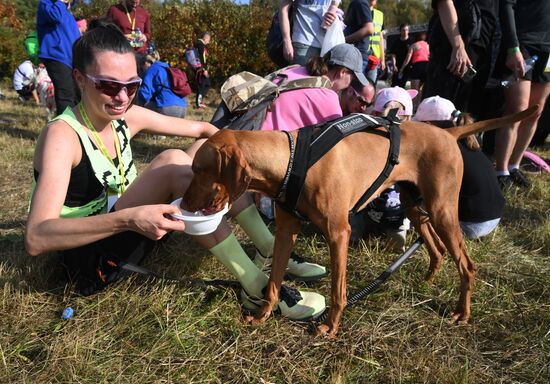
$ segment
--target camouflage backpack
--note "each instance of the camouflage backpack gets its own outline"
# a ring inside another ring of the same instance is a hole
[[[297,66],[291,66],[279,70],[264,77],[245,71],[229,77],[221,87],[221,94],[222,102],[215,113],[211,123],[220,128],[228,128],[236,130],[260,130],[265,118],[268,108],[281,93],[298,89],[311,88],[324,88],[331,89],[331,83],[328,79],[317,76],[309,76],[292,80],[287,80],[287,76],[282,72]]]

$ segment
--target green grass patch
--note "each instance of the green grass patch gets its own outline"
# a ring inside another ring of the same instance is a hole
[[[308,324],[291,322],[276,316],[259,328],[242,324],[238,289],[205,289],[135,276],[91,297],[78,297],[65,285],[63,273],[54,254],[31,258],[24,252],[23,237],[32,173],[32,156],[35,143],[45,121],[45,111],[30,105],[22,105],[10,91],[7,100],[0,101],[0,192],[0,383],[412,383],[550,383],[550,177],[546,174],[531,177],[534,185],[530,191],[509,192],[502,224],[495,233],[480,241],[469,241],[466,246],[478,268],[472,300],[472,323],[463,327],[450,324],[449,315],[458,297],[458,276],[453,261],[447,257],[433,285],[423,281],[430,260],[423,247],[375,293],[344,313],[336,341],[310,337]],[[175,234],[157,247],[145,265],[162,273],[197,278],[232,278],[208,252],[195,244],[185,234]],[[348,289],[352,293],[366,286],[398,256],[385,250],[383,241],[373,239],[350,247],[348,266]],[[176,138],[161,140],[141,134],[134,141],[134,151],[141,169],[157,154],[167,148],[185,148],[190,141]],[[305,224],[296,249],[318,263],[330,265],[328,250],[322,236]],[[328,278],[316,284],[293,284],[298,287],[317,291],[329,297],[330,282]],[[189,118],[208,120],[215,106],[214,102],[205,110],[188,109]],[[232,224],[245,249],[252,254],[253,246],[236,224]],[[61,311],[68,305],[76,311],[69,321],[60,320]],[[538,154],[550,158],[549,144]]]

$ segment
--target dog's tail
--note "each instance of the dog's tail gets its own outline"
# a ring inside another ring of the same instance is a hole
[[[494,129],[525,119],[533,115],[539,106],[537,104],[523,111],[513,115],[510,115],[499,118],[481,121],[466,125],[451,128],[444,130],[454,136],[457,140],[465,137],[469,135]]]

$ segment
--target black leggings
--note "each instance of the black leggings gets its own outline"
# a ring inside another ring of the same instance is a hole
[[[72,75],[72,69],[58,61],[48,59],[44,59],[43,61],[54,86],[56,108],[58,116],[60,114],[68,107],[74,107],[80,99],[79,93]]]

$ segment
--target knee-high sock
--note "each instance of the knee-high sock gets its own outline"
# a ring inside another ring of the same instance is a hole
[[[267,284],[268,278],[250,259],[244,251],[233,233],[231,233],[227,238],[209,250],[239,281],[248,294],[258,297],[263,297],[262,290]]]
[[[274,242],[274,237],[265,224],[260,215],[255,205],[251,205],[235,216],[237,222],[246,233],[263,256],[267,257],[272,255]]]

